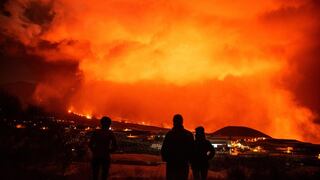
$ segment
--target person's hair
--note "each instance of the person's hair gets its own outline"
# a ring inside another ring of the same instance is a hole
[[[204,127],[200,126],[195,129],[196,133],[200,134],[204,134]]]
[[[109,117],[105,116],[103,117],[102,117],[100,121],[102,128],[106,129],[110,129],[109,128],[111,124],[111,119]]]
[[[196,134],[195,135],[196,139],[205,139],[205,132],[204,127],[200,126],[195,129]]]
[[[175,114],[173,118],[173,123],[174,127],[182,127],[183,125],[183,119],[182,115],[178,114]]]

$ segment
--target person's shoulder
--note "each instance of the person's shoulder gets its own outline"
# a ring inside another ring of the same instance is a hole
[[[208,146],[212,146],[212,144],[207,138],[205,141]]]
[[[100,132],[99,130],[97,135],[102,138],[108,138],[106,139],[113,138],[114,135],[112,131],[111,130],[101,129]]]
[[[171,131],[170,129],[166,134],[166,136],[171,136],[173,133],[172,129]]]
[[[98,134],[98,132],[96,128],[95,130],[91,131],[91,134],[94,135]]]
[[[95,136],[100,134],[100,129],[96,129],[92,131],[91,134]]]
[[[95,137],[99,136],[99,132],[97,130],[93,130],[91,133],[91,138],[97,138]]]
[[[184,133],[185,133],[189,135],[193,135],[192,132],[186,129],[184,129]]]
[[[193,133],[188,130],[184,129],[183,132],[186,136],[194,138],[193,137]]]
[[[110,136],[116,137],[114,136],[116,136],[115,132],[111,130],[108,130],[104,133],[106,134]]]

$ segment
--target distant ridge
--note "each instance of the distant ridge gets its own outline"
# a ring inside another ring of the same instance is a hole
[[[220,129],[214,132],[209,134],[210,136],[219,137],[262,137],[271,138],[271,137],[259,131],[248,127],[240,126],[227,126],[225,127]]]

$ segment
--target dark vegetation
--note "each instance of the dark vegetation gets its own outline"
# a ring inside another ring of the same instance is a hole
[[[0,152],[1,158],[0,163],[1,179],[61,179],[69,163],[73,160],[71,144],[72,139],[71,134],[67,134],[62,126],[54,122],[49,118],[50,114],[46,112],[40,107],[33,105],[28,105],[27,107],[23,108],[18,98],[9,94],[6,91],[0,90]],[[26,125],[20,128],[15,127],[20,123]]]

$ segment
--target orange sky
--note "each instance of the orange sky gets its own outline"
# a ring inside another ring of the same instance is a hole
[[[280,0],[259,1],[251,0],[241,0],[237,1],[225,0],[198,1],[134,0],[77,0],[45,0],[33,1],[40,7],[49,9],[44,14],[51,18],[49,22],[37,23],[37,13],[30,15],[23,12],[31,6],[28,0],[17,0],[6,4],[6,8],[13,14],[11,18],[2,18],[1,20],[9,30],[7,34],[31,48],[28,53],[43,57],[47,62],[70,61],[78,63],[78,70],[75,75],[81,79],[81,83],[74,86],[74,80],[57,73],[49,80],[39,83],[35,96],[44,103],[52,97],[63,98],[70,89],[75,88],[72,92],[67,94],[66,106],[73,111],[84,114],[91,114],[97,116],[108,115],[114,119],[127,119],[133,122],[145,122],[149,124],[164,126],[171,126],[171,120],[174,113],[181,113],[185,119],[185,126],[190,129],[202,124],[208,131],[212,131],[227,125],[240,125],[252,127],[278,138],[294,138],[307,141],[320,142],[319,125],[313,121],[318,118],[317,112],[300,101],[291,86],[301,76],[297,70],[303,59],[297,58],[314,43],[313,33],[318,29],[318,15],[314,7],[319,7],[314,1]],[[38,44],[43,41],[54,44],[54,48],[44,48]],[[21,18],[21,14],[30,18]]]

